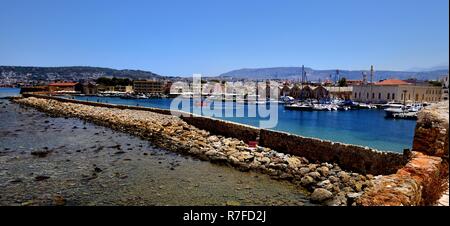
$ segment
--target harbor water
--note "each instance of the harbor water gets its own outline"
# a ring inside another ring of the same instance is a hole
[[[286,110],[282,105],[278,105],[278,123],[272,130],[283,131],[303,136],[310,137],[333,141],[370,147],[380,150],[385,151],[403,152],[404,149],[411,148],[413,139],[416,121],[412,120],[391,119],[385,118],[385,114],[383,110],[370,109],[362,110],[336,111],[304,111]],[[153,107],[164,109],[169,109],[173,99],[166,98],[154,99],[123,99],[116,97],[75,96],[71,98],[79,100],[135,106]],[[217,117],[222,119],[254,126],[259,126],[259,121],[268,119],[257,115],[256,117]],[[222,110],[230,108],[234,110],[238,109],[243,110],[246,114],[250,105],[230,102],[221,103]],[[193,103],[190,109],[203,107]]]

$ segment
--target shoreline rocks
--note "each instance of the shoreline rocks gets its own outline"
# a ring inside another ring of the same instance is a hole
[[[176,116],[164,115],[152,112],[126,109],[105,108],[31,97],[27,98],[14,100],[17,103],[33,107],[53,116],[72,117],[78,118],[144,138],[152,142],[156,146],[172,151],[193,156],[206,161],[228,165],[243,171],[254,171],[270,175],[273,179],[288,180],[312,192],[311,198],[315,201],[327,205],[347,205],[347,197],[354,200],[354,196],[347,194],[360,192],[371,185],[369,178],[359,174],[342,171],[337,164],[323,163],[311,163],[305,158],[277,152],[265,147],[251,147],[240,140],[212,134],[188,124]],[[116,154],[124,153],[118,144]]]

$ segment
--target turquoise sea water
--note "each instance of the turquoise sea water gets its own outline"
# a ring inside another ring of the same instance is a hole
[[[385,119],[383,110],[362,110],[340,111],[316,111],[310,112],[285,110],[283,106],[279,104],[278,109],[278,123],[273,129],[275,130],[284,131],[299,135],[364,146],[387,151],[401,152],[406,148],[411,148],[414,132],[416,122],[412,120],[403,120]],[[112,97],[75,97],[75,99],[99,102],[137,106],[155,107],[169,110],[172,99],[123,99]],[[258,127],[260,119],[267,119],[258,115],[255,117],[216,117],[222,119]],[[246,111],[249,105],[239,104],[228,102],[220,107],[223,109],[228,108],[236,109],[242,108]],[[201,108],[194,104],[193,108]]]
[[[278,123],[273,129],[275,130],[284,131],[304,136],[370,147],[386,151],[402,152],[406,148],[411,148],[414,134],[414,130],[416,122],[412,120],[405,120],[385,119],[383,110],[365,110],[308,112],[285,110],[283,106],[279,104],[278,109]],[[153,107],[165,109],[169,109],[172,99],[124,99],[113,97],[99,97],[77,96],[74,99],[127,105]],[[260,119],[267,119],[258,115],[255,117],[222,117],[222,119],[250,125],[258,127]],[[224,108],[241,109],[247,110],[249,105],[245,105],[228,102],[220,107]],[[0,97],[5,93],[15,93],[10,90],[0,89]],[[193,108],[201,108],[194,104]]]
[[[20,95],[20,89],[16,88],[0,88],[0,98],[5,97],[13,96],[17,96]]]

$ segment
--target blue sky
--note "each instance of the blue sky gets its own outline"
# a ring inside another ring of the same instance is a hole
[[[248,0],[178,0],[141,1],[87,0],[0,0],[0,65],[59,66],[77,65],[110,67],[120,69],[138,69],[149,70],[162,75],[189,75],[193,73],[201,73],[205,75],[216,75],[235,69],[246,68],[306,65],[316,69],[368,69],[372,63],[377,69],[402,70],[413,68],[449,65],[449,0],[294,0],[290,1]]]

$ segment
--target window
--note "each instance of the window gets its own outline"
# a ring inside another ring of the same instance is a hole
[[[381,93],[378,94],[378,99],[381,99]]]
[[[357,97],[357,93],[355,91],[355,100]]]
[[[369,99],[369,93],[367,93],[367,99]]]
[[[392,93],[392,98],[394,101],[395,97],[395,93]]]
[[[387,98],[389,101],[390,97],[390,93],[387,93]]]
[[[375,99],[375,93],[372,93],[372,99]]]

